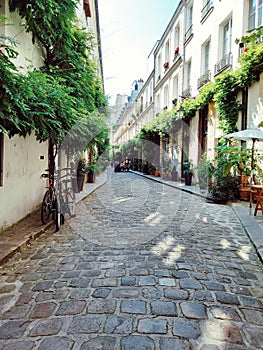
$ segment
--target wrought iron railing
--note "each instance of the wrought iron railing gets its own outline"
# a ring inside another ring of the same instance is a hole
[[[211,81],[211,71],[209,70],[206,72],[198,78],[197,85],[197,89],[199,89],[203,86],[208,82]]]
[[[213,2],[212,0],[208,0],[206,4],[201,11],[201,23],[203,23],[208,16],[212,11],[214,9]]]
[[[192,24],[186,32],[184,38],[184,43],[187,43],[193,35],[193,26]]]
[[[214,76],[215,76],[220,73],[227,68],[232,65],[232,53],[228,53],[219,61],[215,64],[214,71]]]
[[[181,98],[184,99],[191,97],[191,86],[188,86],[187,88],[182,91],[182,93]]]

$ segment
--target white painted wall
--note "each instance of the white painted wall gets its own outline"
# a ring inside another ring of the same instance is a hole
[[[34,135],[24,138],[15,136],[11,139],[4,135],[4,153],[3,186],[0,186],[0,228],[3,228],[12,224],[21,219],[34,210],[40,205],[45,189],[46,181],[40,178],[40,177],[47,167],[47,143],[37,143]],[[44,160],[39,159],[41,155],[45,156]]]

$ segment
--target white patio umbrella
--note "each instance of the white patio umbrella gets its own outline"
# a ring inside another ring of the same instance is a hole
[[[236,132],[225,135],[223,137],[228,139],[233,138],[239,140],[248,141],[252,141],[252,148],[251,165],[251,169],[253,172],[254,168],[254,152],[255,142],[258,141],[263,141],[263,130],[259,128],[255,128],[253,129],[246,129]]]

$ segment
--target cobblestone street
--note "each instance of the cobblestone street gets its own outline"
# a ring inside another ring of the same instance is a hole
[[[204,199],[150,180],[131,173],[110,173],[107,183],[77,205],[78,215],[66,223],[60,232],[55,234],[52,230],[42,235],[10,259],[0,270],[0,349],[5,350],[162,350],[263,350],[263,268],[241,224],[230,206],[206,203]]]

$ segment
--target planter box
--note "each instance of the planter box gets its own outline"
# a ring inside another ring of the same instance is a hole
[[[93,171],[89,171],[87,175],[87,182],[90,183],[95,183],[95,173]]]
[[[192,182],[192,175],[194,174],[188,173],[187,173],[183,176],[185,176],[185,185],[187,186],[191,186]]]
[[[83,190],[85,175],[81,175],[77,176],[77,184],[79,192]]]

